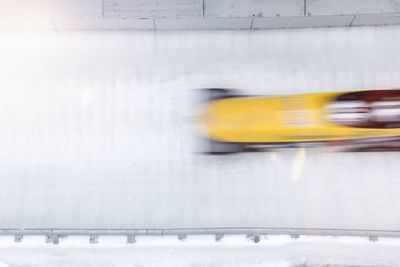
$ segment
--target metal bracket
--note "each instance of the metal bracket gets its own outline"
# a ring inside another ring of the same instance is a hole
[[[90,243],[93,244],[97,244],[98,242],[98,240],[99,236],[97,235],[90,235],[89,240]]]
[[[215,237],[215,241],[217,241],[217,242],[221,240],[222,240],[222,239],[224,236],[224,234],[216,234]]]
[[[132,244],[136,242],[136,240],[135,235],[127,235],[127,242],[128,244]]]
[[[15,235],[14,237],[14,241],[17,242],[22,242],[23,240],[23,235]]]
[[[187,237],[187,235],[185,234],[178,234],[177,238],[178,236],[178,240],[182,241],[186,239]]]

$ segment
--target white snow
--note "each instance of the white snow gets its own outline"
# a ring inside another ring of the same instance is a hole
[[[351,237],[329,237],[303,236],[298,239],[292,239],[287,236],[262,236],[260,243],[254,243],[242,236],[227,236],[218,242],[213,241],[213,236],[189,236],[185,241],[178,241],[177,237],[165,236],[162,237],[142,237],[136,244],[127,244],[115,237],[100,237],[98,244],[91,244],[79,237],[70,237],[61,240],[60,245],[44,244],[44,237],[33,237],[27,238],[28,242],[14,243],[0,239],[0,261],[5,266],[146,266],[236,266],[293,266],[304,264],[311,266],[329,265],[338,266],[397,266],[400,261],[399,255],[400,239],[384,238],[372,243],[365,238]]]

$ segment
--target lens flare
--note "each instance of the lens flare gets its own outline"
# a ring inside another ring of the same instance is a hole
[[[289,180],[294,183],[298,181],[303,170],[306,159],[306,150],[304,147],[300,147],[297,152],[295,158],[293,162],[291,174],[291,179]]]

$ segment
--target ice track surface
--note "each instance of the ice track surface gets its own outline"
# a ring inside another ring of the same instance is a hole
[[[195,154],[196,130],[191,123],[195,113],[192,89],[214,87],[238,88],[249,94],[277,95],[363,89],[400,88],[400,27],[379,28],[316,29],[249,32],[181,32],[177,33],[117,32],[0,33],[0,228],[48,227],[55,228],[155,228],[188,227],[298,227],[400,230],[400,203],[397,198],[400,187],[399,152],[329,153],[320,148],[306,148],[284,149],[261,153],[248,153],[223,156]]]

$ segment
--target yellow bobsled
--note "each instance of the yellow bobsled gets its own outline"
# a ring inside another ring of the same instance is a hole
[[[218,143],[221,150],[211,152],[234,152],[245,145],[264,144],[290,144],[341,141],[363,141],[370,142],[386,140],[400,140],[400,89],[388,90],[375,90],[340,92],[320,93],[272,97],[260,96],[245,96],[235,95],[231,90],[221,89],[205,89],[210,97],[208,102],[202,108],[197,121],[203,132],[211,141]]]

